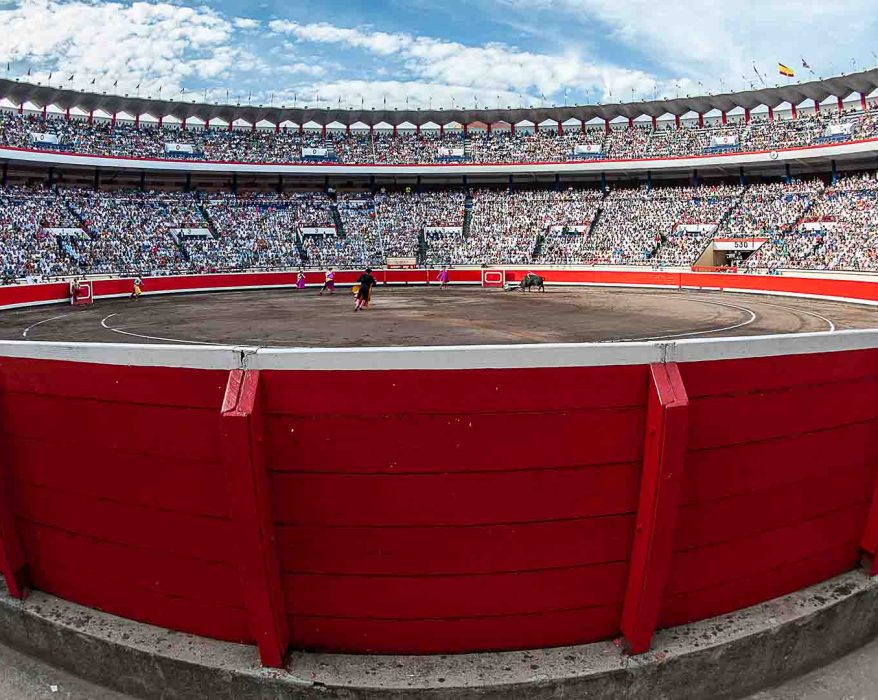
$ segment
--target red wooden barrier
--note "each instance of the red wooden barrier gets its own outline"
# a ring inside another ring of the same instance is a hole
[[[676,522],[683,474],[688,428],[688,399],[677,364],[653,364],[650,368],[650,390],[648,398],[642,475],[634,541],[624,604],[621,629],[630,652],[636,654],[648,651],[657,624],[666,582],[671,566]]]
[[[10,490],[11,486],[11,479],[5,464],[0,463],[0,573],[4,576],[10,595],[21,600],[24,596],[29,585],[26,566],[26,556],[22,545],[15,518]]]
[[[231,370],[222,409],[222,431],[223,462],[227,473],[234,534],[238,553],[241,582],[252,634],[256,640],[262,662],[266,666],[283,667],[290,636],[281,584],[271,512],[266,469],[263,451],[261,397],[258,371]]]
[[[866,554],[865,563],[870,576],[875,576],[878,572],[878,482],[876,482],[875,488],[873,494],[865,529],[862,538],[860,546]]]

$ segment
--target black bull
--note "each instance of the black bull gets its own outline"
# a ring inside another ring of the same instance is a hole
[[[531,288],[534,287],[543,292],[545,291],[544,284],[544,278],[538,275],[531,273],[527,273],[522,279],[520,283],[520,289],[523,291],[530,291]]]

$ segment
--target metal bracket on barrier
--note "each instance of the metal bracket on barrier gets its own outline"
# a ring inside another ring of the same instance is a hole
[[[650,384],[647,405],[646,432],[636,527],[623,610],[621,628],[628,651],[634,655],[649,650],[657,624],[664,592],[672,561],[674,535],[683,476],[688,432],[688,397],[677,364],[650,364]]]

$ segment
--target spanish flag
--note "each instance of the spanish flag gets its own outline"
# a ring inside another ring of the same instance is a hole
[[[794,77],[794,72],[792,69],[781,63],[778,63],[778,70],[780,74],[786,77]]]

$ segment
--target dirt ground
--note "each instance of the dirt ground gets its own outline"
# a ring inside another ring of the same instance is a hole
[[[44,306],[0,312],[0,339],[14,340],[210,344],[233,344],[290,347],[404,346],[655,340],[825,331],[858,328],[878,328],[878,307],[805,299],[733,293],[617,288],[548,287],[546,293],[464,288],[451,289],[390,287],[377,289],[370,310],[353,312],[353,299],[348,290],[340,290],[333,296],[318,296],[317,289],[227,292],[143,297],[139,302],[126,299],[99,301],[90,307]]]

